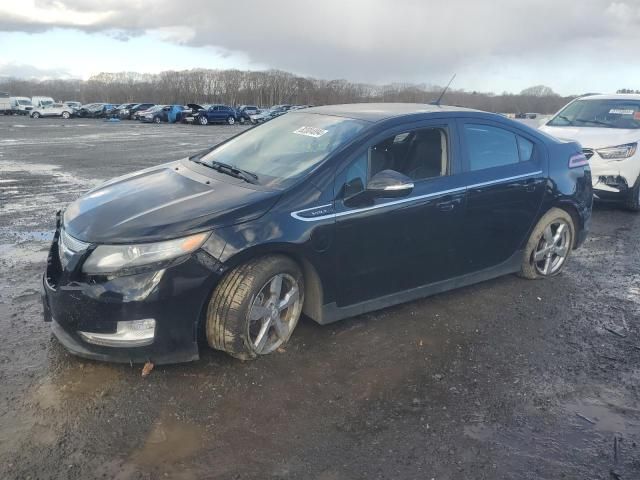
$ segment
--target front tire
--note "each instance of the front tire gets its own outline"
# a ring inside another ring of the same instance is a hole
[[[199,124],[204,126],[208,124],[208,120],[207,117],[203,116],[199,116],[201,117],[198,117]]]
[[[37,112],[33,112],[35,113],[32,113],[31,117],[35,119],[36,119],[40,118],[40,114]]]
[[[207,341],[212,348],[224,351],[241,360],[249,360],[274,351],[287,342],[296,326],[302,311],[304,286],[302,274],[296,263],[288,257],[276,255],[256,259],[239,266],[227,273],[213,293],[207,309],[206,328]]]
[[[627,200],[626,198],[625,207],[626,209],[635,212],[640,212],[640,176],[636,181],[634,186],[629,190]]]
[[[161,121],[160,117],[155,117],[153,121],[155,122],[153,123],[160,124],[161,122]]]
[[[227,119],[227,123],[230,125],[234,125],[235,123],[235,118],[231,116],[230,115]]]
[[[65,112],[67,111],[63,112],[62,113],[61,115],[64,120],[65,118],[65,120],[70,118],[70,116],[69,112]]]
[[[564,210],[557,208],[552,208],[542,217],[532,232],[526,246],[519,276],[529,279],[540,279],[554,276],[560,273],[566,262],[574,245],[575,237],[575,228],[572,217]]]

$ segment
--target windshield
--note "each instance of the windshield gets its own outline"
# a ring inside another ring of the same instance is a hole
[[[340,117],[312,114],[295,114],[285,115],[253,128],[221,145],[199,160],[205,163],[220,162],[258,175],[258,184],[275,187],[282,187],[294,181],[298,177],[320,163],[331,153],[354,138],[366,126],[365,122]]]
[[[640,100],[610,99],[604,99],[602,100],[578,100],[573,102],[568,105],[553,118],[547,125],[552,126],[571,126],[628,129],[640,129]]]
[[[18,103],[20,105],[31,105],[31,101],[29,100],[18,100],[17,104]]]

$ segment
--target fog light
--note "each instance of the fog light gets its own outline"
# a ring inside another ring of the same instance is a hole
[[[149,345],[153,343],[155,334],[155,327],[156,323],[154,319],[141,319],[143,320],[123,321],[117,322],[116,333],[98,333],[79,331],[77,332],[86,342],[97,345],[112,347],[136,347]]]

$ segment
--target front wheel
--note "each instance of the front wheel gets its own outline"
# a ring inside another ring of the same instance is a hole
[[[274,351],[287,342],[296,326],[302,311],[304,286],[303,277],[296,263],[288,257],[276,255],[256,259],[237,267],[226,275],[214,291],[207,308],[206,331],[208,344],[215,349],[222,350],[239,359],[249,360]]]
[[[575,233],[575,228],[572,217],[564,210],[557,208],[551,208],[540,220],[532,232],[525,249],[523,260],[519,276],[530,279],[539,279],[554,276],[560,273],[574,245]]]
[[[636,181],[634,186],[629,190],[627,198],[625,204],[626,209],[635,212],[640,212],[640,176]]]
[[[227,123],[230,125],[234,125],[235,123],[235,118],[231,116],[230,115],[227,119]]]
[[[36,119],[40,118],[40,114],[37,112],[33,112],[35,113],[32,113],[31,117],[35,119]]]
[[[161,122],[161,121],[160,117],[154,117],[153,121],[155,122],[153,123],[160,124]]]
[[[70,116],[69,112],[65,112],[67,111],[63,112],[62,113],[61,115],[64,120],[65,118],[65,120],[70,118]]]
[[[207,117],[203,116],[199,116],[201,117],[198,117],[198,122],[199,120],[200,125],[206,125],[208,124],[208,120]]]

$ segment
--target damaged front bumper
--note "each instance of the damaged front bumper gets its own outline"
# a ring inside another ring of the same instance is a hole
[[[176,363],[197,360],[199,331],[208,300],[222,274],[222,267],[210,254],[200,250],[159,270],[112,278],[91,277],[81,273],[78,265],[73,272],[62,268],[58,253],[59,229],[57,229],[48,257],[47,268],[42,280],[42,297],[45,321],[51,322],[53,334],[73,354],[90,359],[128,363],[141,363],[151,361],[157,364]]]

